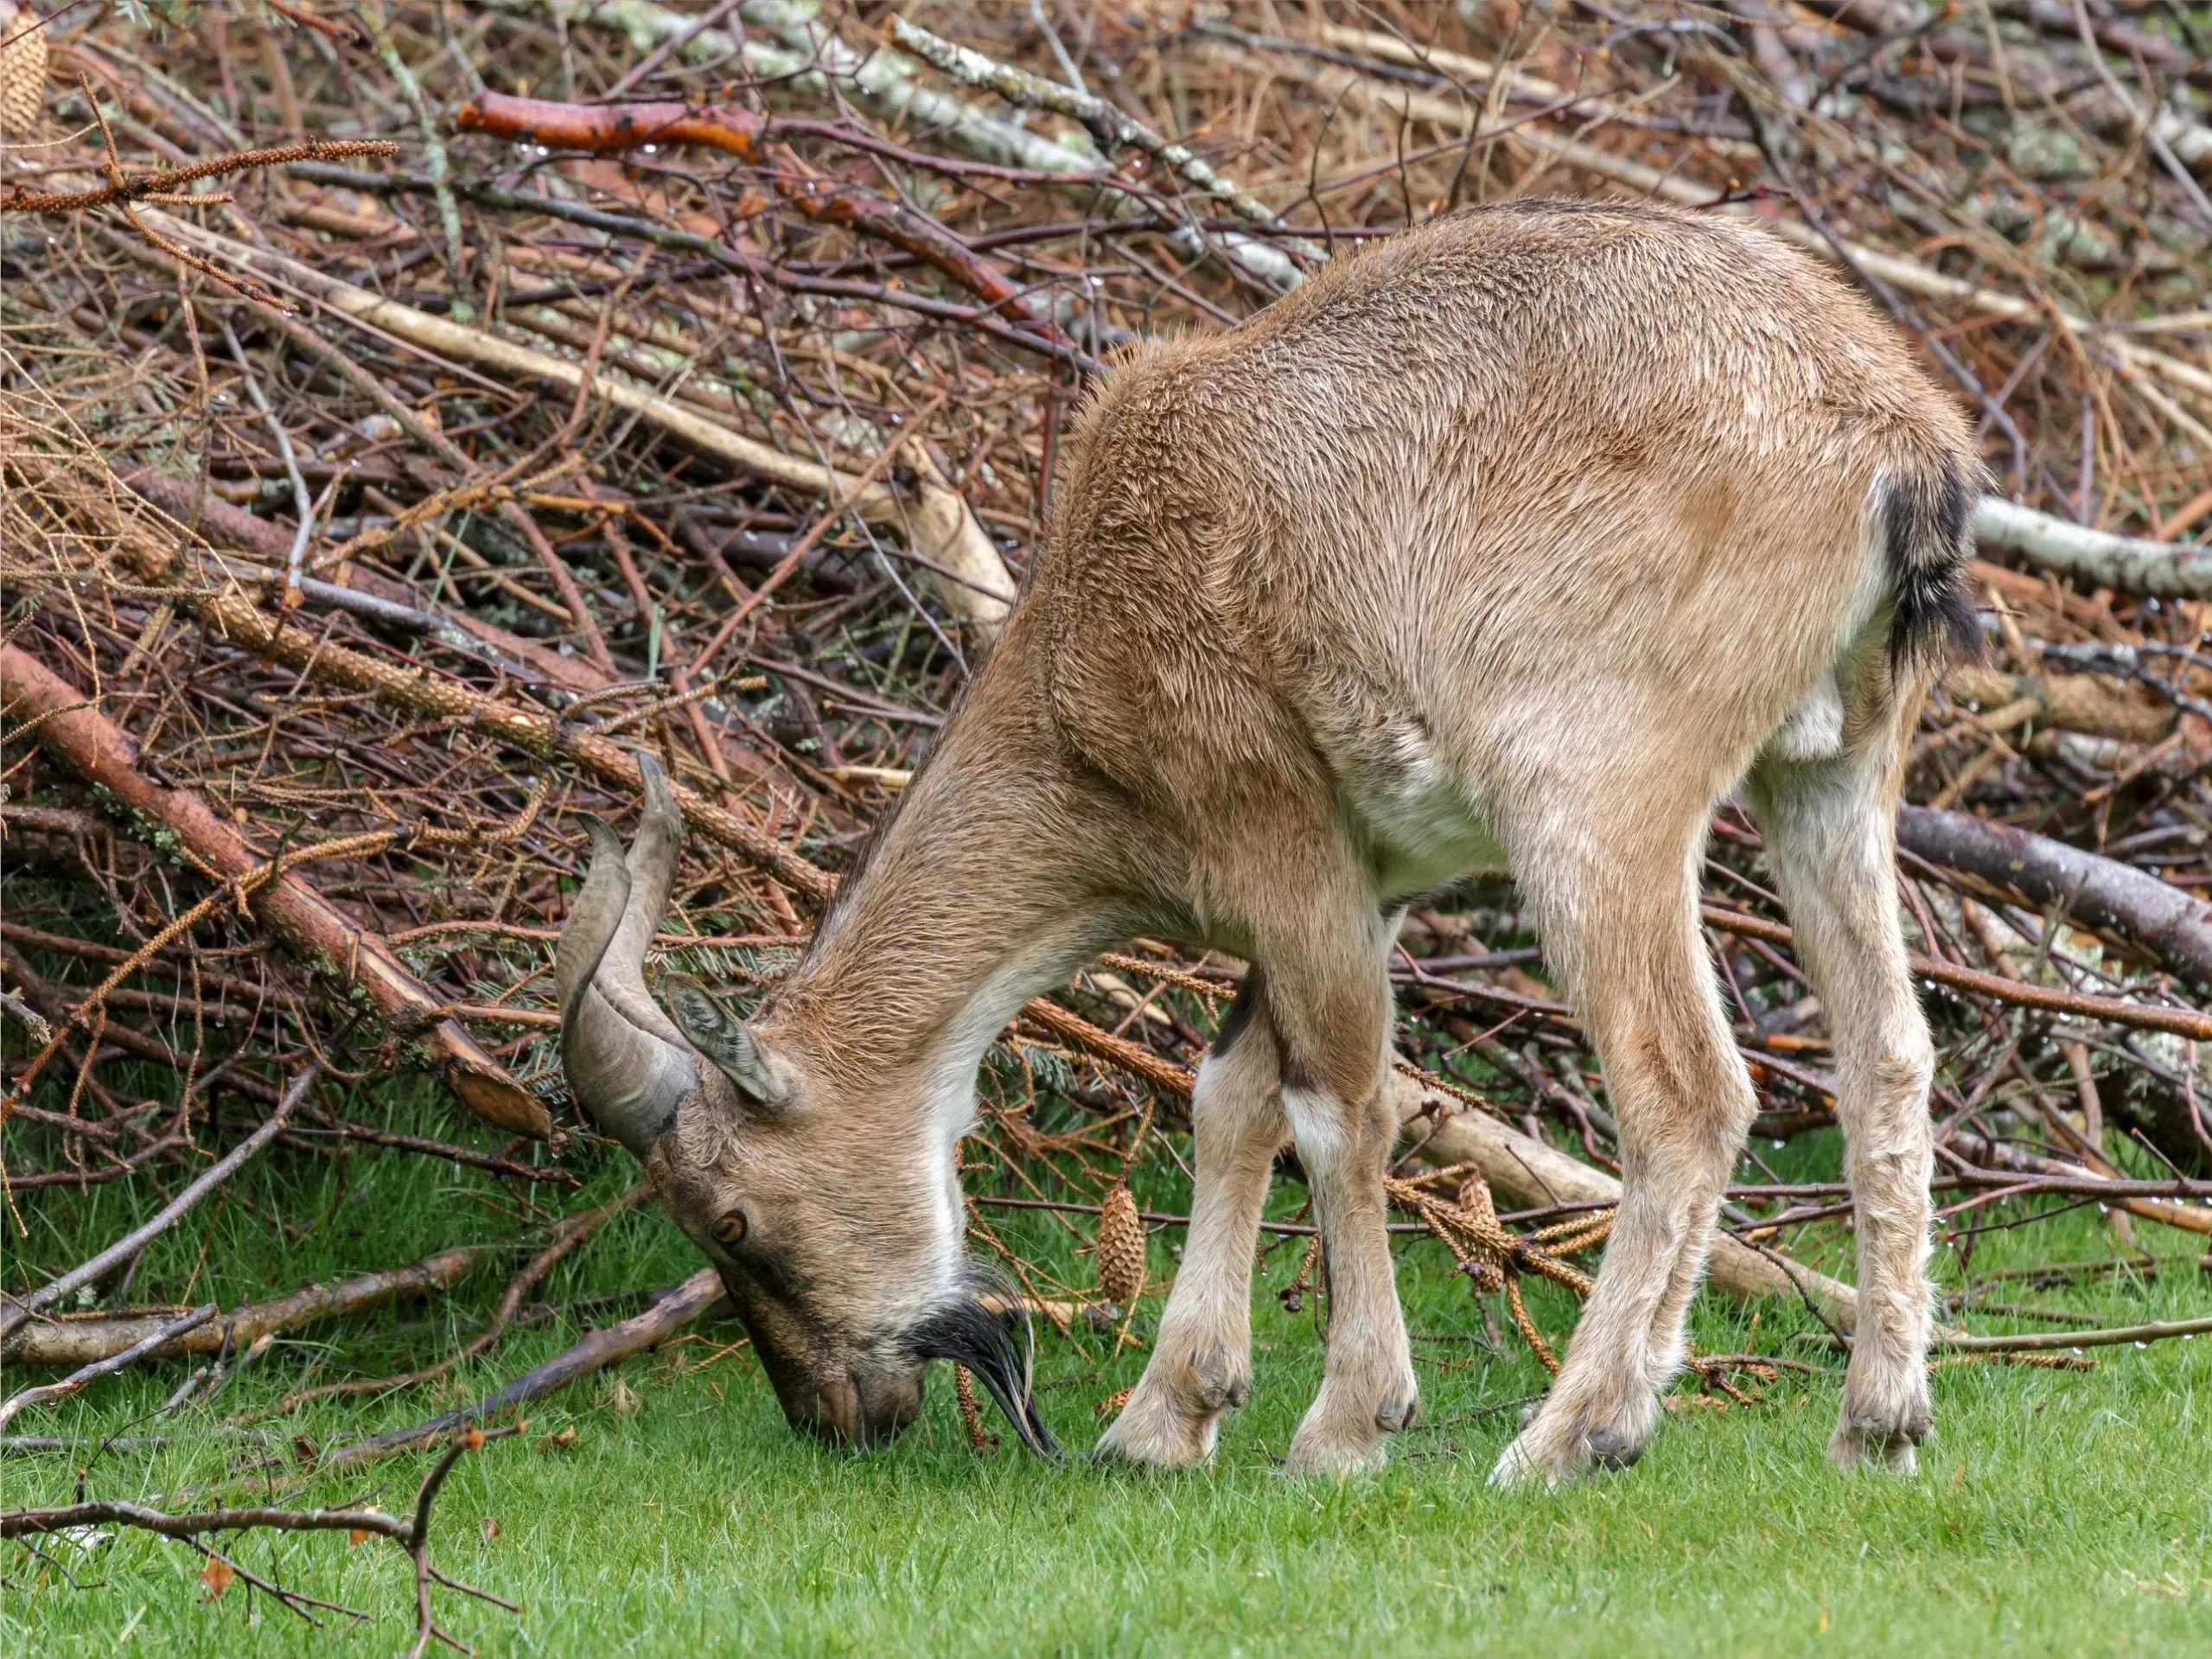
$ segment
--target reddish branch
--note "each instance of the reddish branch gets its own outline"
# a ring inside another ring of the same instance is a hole
[[[619,152],[657,144],[694,145],[718,150],[768,169],[768,182],[779,195],[812,220],[864,233],[917,258],[976,295],[1021,329],[1063,347],[1072,344],[1054,320],[1034,305],[1024,290],[985,258],[933,220],[901,202],[881,196],[813,168],[779,139],[787,125],[737,106],[659,103],[596,106],[520,98],[486,91],[467,105],[454,118],[460,129],[520,142],[596,153]]]
[[[134,819],[172,831],[195,863],[233,888],[239,900],[323,968],[361,988],[401,1035],[419,1035],[440,1075],[469,1109],[501,1128],[543,1136],[551,1130],[547,1112],[454,1019],[443,1014],[441,1001],[398,961],[380,937],[360,928],[281,863],[264,861],[207,801],[192,790],[163,787],[137,769],[137,744],[75,688],[16,646],[0,647],[0,697],[54,757],[90,782],[105,789]],[[87,1018],[93,1009],[80,1004],[76,1017]]]

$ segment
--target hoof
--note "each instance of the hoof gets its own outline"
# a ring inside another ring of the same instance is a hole
[[[1250,1392],[1250,1365],[1217,1344],[1178,1364],[1157,1352],[1126,1405],[1093,1452],[1094,1460],[1157,1468],[1189,1468],[1206,1463],[1215,1449],[1221,1412],[1246,1402]]]
[[[1827,1448],[1830,1459],[1841,1470],[1879,1464],[1895,1473],[1911,1476],[1918,1471],[1917,1449],[1933,1429],[1924,1364],[1916,1361],[1883,1375],[1855,1369],[1847,1375],[1838,1426]]]
[[[1836,1467],[1845,1472],[1877,1464],[1897,1475],[1909,1477],[1918,1474],[1917,1449],[1930,1432],[1930,1426],[1924,1417],[1916,1424],[1900,1427],[1846,1421],[1839,1425],[1828,1445],[1828,1456]]]
[[[1597,1468],[1610,1471],[1626,1470],[1635,1465],[1643,1451],[1643,1439],[1611,1427],[1592,1428],[1586,1435],[1590,1463]]]
[[[1376,1409],[1374,1419],[1376,1428],[1386,1433],[1399,1432],[1411,1426],[1418,1414],[1418,1396],[1393,1398]]]
[[[1489,1476],[1492,1486],[1505,1490],[1552,1489],[1595,1470],[1616,1471],[1632,1467],[1641,1455],[1648,1437],[1648,1426],[1632,1419],[1625,1423],[1617,1413],[1593,1424],[1588,1413],[1556,1412],[1543,1407],[1502,1453]],[[1647,1419],[1653,1414],[1649,1406],[1641,1415]]]

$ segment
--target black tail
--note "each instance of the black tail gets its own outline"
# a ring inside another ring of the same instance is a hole
[[[1970,522],[1977,469],[1946,454],[1931,466],[1926,463],[1892,469],[1882,487],[1880,509],[1884,533],[1885,558],[1895,598],[1890,641],[1893,666],[1935,663],[1981,654],[1981,634],[1963,568],[1971,555]]]

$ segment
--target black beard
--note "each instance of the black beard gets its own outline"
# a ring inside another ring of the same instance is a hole
[[[1030,1452],[1056,1462],[1062,1454],[1038,1414],[1033,1394],[1033,1345],[1029,1316],[1013,1295],[1003,1295],[1004,1311],[992,1311],[972,1289],[916,1326],[907,1339],[909,1350],[917,1358],[949,1360],[966,1368],[979,1379]]]

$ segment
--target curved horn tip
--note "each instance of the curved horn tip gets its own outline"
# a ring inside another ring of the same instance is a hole
[[[602,853],[609,853],[619,863],[626,855],[623,845],[618,834],[606,820],[592,812],[578,809],[572,815],[583,825],[591,841],[595,862]]]
[[[585,877],[561,931],[556,954],[556,985],[564,1015],[564,1030],[575,1010],[577,992],[590,981],[614,937],[628,901],[633,884],[622,844],[612,828],[595,814],[578,812],[592,843],[592,854]]]
[[[666,821],[679,833],[683,821],[665,769],[658,759],[648,751],[640,750],[637,759],[645,796],[644,815],[647,822],[658,819]]]

